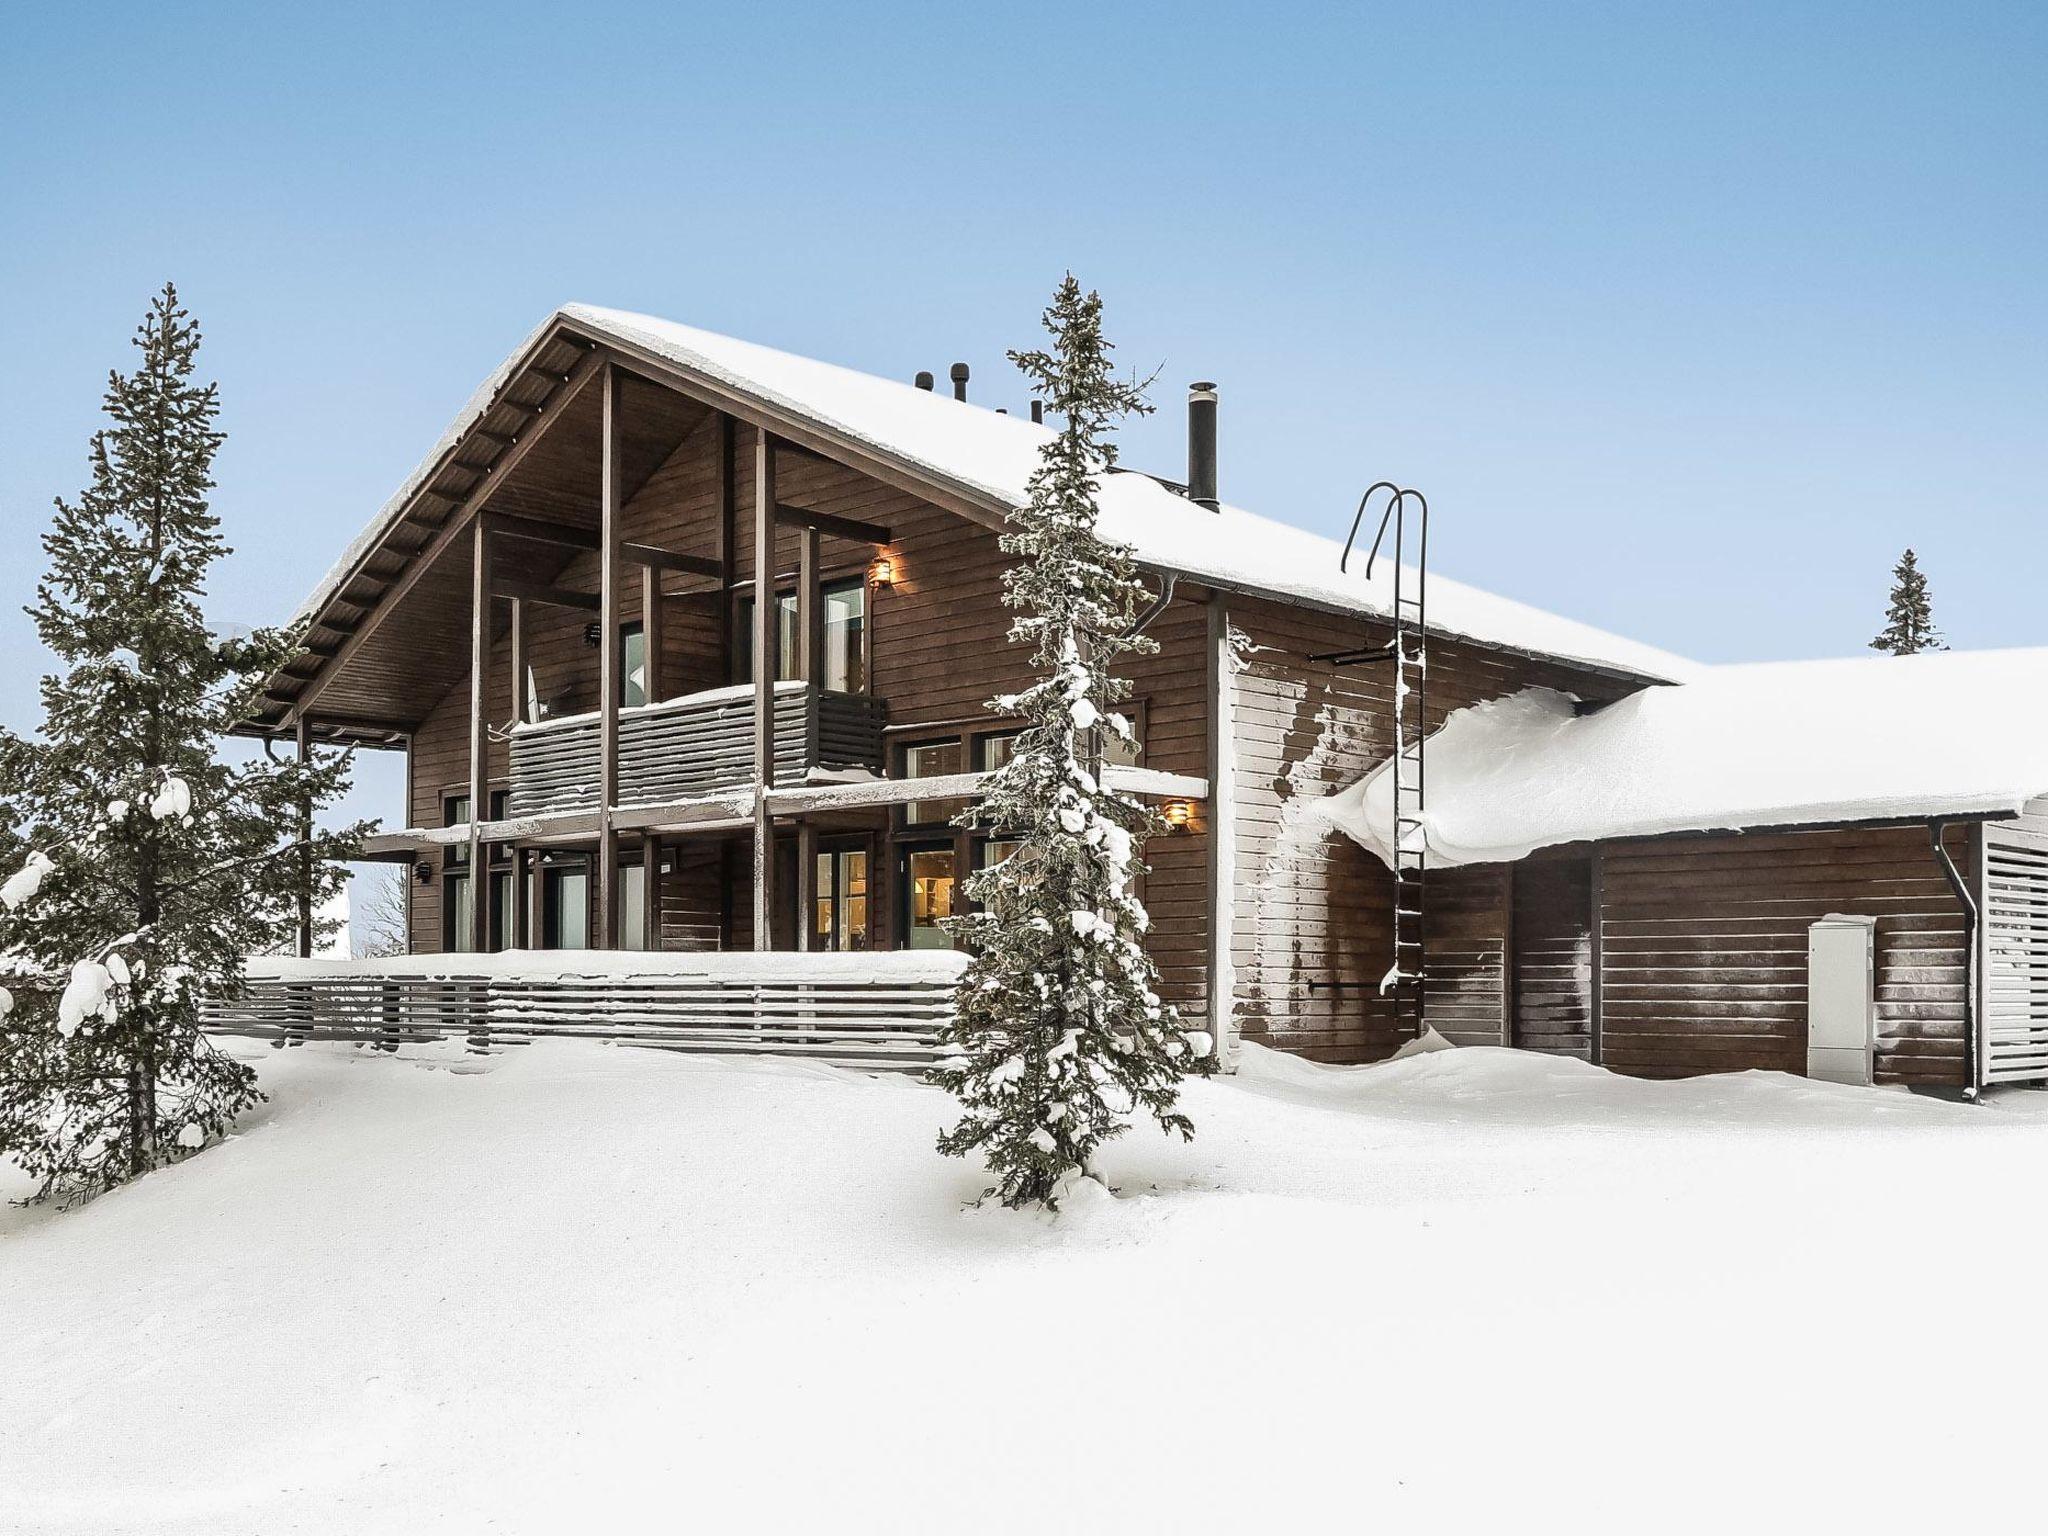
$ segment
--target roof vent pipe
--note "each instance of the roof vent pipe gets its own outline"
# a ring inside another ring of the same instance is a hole
[[[1217,466],[1217,388],[1213,382],[1201,381],[1190,384],[1188,401],[1188,450],[1187,493],[1190,499],[1212,512],[1219,510]]]
[[[1030,419],[1035,424],[1043,424],[1044,414],[1043,401],[1035,399],[1030,404]]]
[[[930,371],[921,371],[915,375],[914,382],[915,387],[921,390],[928,391],[933,390],[935,381],[934,376]]]
[[[951,365],[950,376],[953,385],[954,399],[963,402],[967,400],[967,385],[969,377],[969,366],[964,362],[956,362]]]

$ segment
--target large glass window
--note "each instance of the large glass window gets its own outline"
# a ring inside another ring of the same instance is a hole
[[[642,950],[646,948],[645,933],[647,884],[645,867],[638,865],[626,865],[617,870],[616,900],[619,916],[619,948],[626,950]]]
[[[858,578],[822,586],[822,687],[829,691],[860,692],[865,686],[865,584]],[[789,681],[796,677],[798,664],[797,595],[791,591],[778,593],[776,620],[776,680]],[[753,599],[749,596],[738,603],[734,649],[736,681],[753,681]]]
[[[448,844],[443,850],[442,912],[444,928],[442,949],[451,953],[467,953],[473,950],[474,890],[468,867],[469,853],[468,842]],[[469,820],[469,797],[465,794],[450,794],[443,797],[443,826],[451,828],[461,826]]]
[[[938,924],[954,913],[957,889],[954,850],[950,845],[941,847],[913,847],[905,850],[902,883],[906,901],[905,946],[914,949],[949,948],[952,940]]]
[[[811,945],[813,949],[843,951],[866,950],[869,946],[869,916],[868,854],[865,848],[822,849],[817,855],[815,907],[812,916]]]
[[[630,622],[621,627],[622,666],[620,703],[622,707],[634,707],[647,703],[647,668],[646,639],[642,623]]]
[[[516,893],[513,873],[507,869],[493,872],[490,878],[492,896],[491,925],[491,941],[494,950],[502,951],[512,948],[513,939]]]

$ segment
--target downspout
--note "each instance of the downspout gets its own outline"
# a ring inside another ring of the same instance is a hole
[[[1178,578],[1178,572],[1165,572],[1163,585],[1158,595],[1136,618],[1123,635],[1126,639],[1135,637],[1143,633],[1169,606],[1174,596]]]
[[[1944,844],[1945,823],[1938,818],[1928,822],[1933,850],[1944,875],[1964,914],[1965,965],[1964,1020],[1965,1101],[1976,1102],[1981,1080],[1981,1044],[1977,1000],[1977,964],[1979,909],[1975,896],[1957,868]]]

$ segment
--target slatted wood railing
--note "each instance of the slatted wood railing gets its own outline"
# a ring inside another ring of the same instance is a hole
[[[954,984],[963,961],[948,951],[860,955],[732,954],[416,956],[384,961],[252,960],[243,995],[202,1005],[207,1030],[290,1045],[312,1040],[341,1040],[394,1048],[417,1041],[460,1038],[479,1051],[520,1044],[545,1036],[585,1038],[656,1049],[797,1056],[846,1064],[918,1067],[930,1062],[938,1031],[951,1015]]]
[[[656,805],[700,797],[750,783],[753,766],[753,695],[749,688],[724,688],[621,711],[619,718],[619,805]],[[812,769],[882,771],[884,706],[869,696],[825,691],[801,682],[778,683],[775,694],[774,777],[777,787],[799,786]],[[511,815],[515,817],[596,808],[599,717],[585,714],[516,727],[509,740]]]

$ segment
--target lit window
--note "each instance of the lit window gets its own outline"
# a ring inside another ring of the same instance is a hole
[[[956,888],[953,849],[947,848],[912,849],[905,855],[905,887],[907,898],[906,947],[916,949],[951,948],[951,939],[939,924],[953,914]]]

